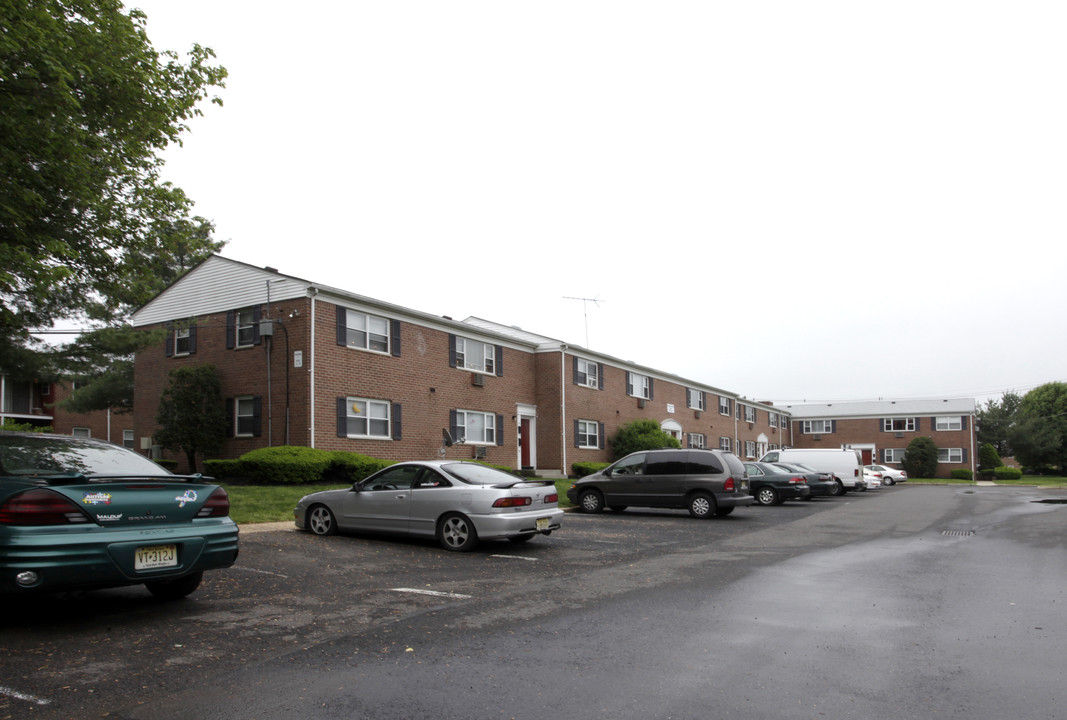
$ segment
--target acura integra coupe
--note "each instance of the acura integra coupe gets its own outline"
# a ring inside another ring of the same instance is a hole
[[[524,542],[539,534],[547,535],[560,528],[563,512],[558,506],[558,495],[553,481],[525,479],[478,463],[457,461],[400,462],[385,468],[348,488],[314,493],[302,498],[294,510],[296,526],[318,535],[331,535],[339,531],[388,533],[435,538],[448,551],[470,551],[480,540],[507,539],[513,542]]]
[[[177,476],[132,450],[100,440],[43,434],[0,432],[0,597],[46,592],[92,589],[143,584],[154,595],[168,600],[186,596],[199,586],[204,571],[232,566],[238,554],[238,528],[229,516],[230,502],[224,489],[197,476]]]

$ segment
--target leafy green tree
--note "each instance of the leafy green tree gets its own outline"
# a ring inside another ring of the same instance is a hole
[[[938,449],[931,438],[926,436],[920,436],[913,439],[908,445],[902,466],[909,478],[931,478],[936,477],[938,468]]]
[[[668,447],[675,448],[681,448],[678,440],[664,431],[656,421],[647,419],[632,422],[619,428],[610,442],[614,459],[618,459],[636,451]]]
[[[156,443],[168,450],[185,453],[190,471],[196,472],[196,456],[217,454],[224,440],[226,429],[226,418],[220,378],[215,365],[184,366],[170,371],[167,386],[162,393],[156,419],[158,428],[153,437]]]
[[[1002,465],[1002,461],[994,445],[990,443],[985,443],[980,447],[979,454],[979,466],[982,471],[991,471]]]
[[[109,409],[120,412],[132,409],[134,357],[137,351],[162,341],[163,331],[136,330],[127,324],[99,329],[84,334],[76,340],[53,353],[52,374],[78,378],[82,383],[63,404],[66,409],[77,412]],[[142,254],[138,260],[139,267],[127,287],[113,287],[109,295],[118,301],[118,312],[128,313],[148,302],[196,264],[223,247],[226,243],[212,240],[213,225],[203,220],[197,222],[185,221],[170,224],[162,235],[159,247],[152,252]]]
[[[131,302],[127,291],[144,283],[145,259],[165,257],[169,234],[204,225],[203,219],[190,217],[192,202],[180,189],[159,179],[163,148],[179,139],[205,99],[220,103],[210,89],[224,86],[226,69],[211,64],[213,50],[194,44],[184,63],[174,52],[156,52],[147,37],[143,12],[124,8],[122,0],[0,0],[0,191],[0,367],[13,374],[37,374],[41,360],[31,351],[43,349],[32,333],[65,318],[106,325]]]
[[[1017,419],[1017,414],[1022,398],[1016,392],[1008,391],[1003,394],[1000,400],[988,400],[983,408],[979,409],[976,414],[977,428],[977,441],[981,444],[989,443],[993,445],[997,453],[1002,457],[1009,457],[1013,455],[1014,451],[1008,439],[1010,429]]]
[[[1009,432],[1009,440],[1015,451],[1015,458],[1025,466],[1039,468],[1050,467],[1062,469],[1067,466],[1067,382],[1050,382],[1033,389],[1024,396],[1019,405],[1016,423]]]

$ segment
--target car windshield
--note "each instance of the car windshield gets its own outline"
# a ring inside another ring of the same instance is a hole
[[[167,476],[171,474],[159,465],[123,447],[100,442],[71,437],[16,435],[0,435],[0,475],[32,476],[71,473],[86,475],[114,475]]]
[[[471,484],[490,485],[518,482],[523,479],[514,475],[486,466],[475,463],[453,463],[442,466],[447,472],[463,481]]]

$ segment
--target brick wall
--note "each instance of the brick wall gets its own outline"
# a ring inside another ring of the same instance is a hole
[[[802,433],[802,421],[793,421],[792,447],[803,448],[840,447],[844,442],[866,453],[871,459],[869,463],[886,464],[899,468],[901,463],[884,463],[884,452],[887,448],[905,450],[917,436],[929,436],[938,448],[959,448],[962,452],[962,462],[943,462],[938,465],[937,477],[948,478],[954,469],[972,469],[973,418],[965,417],[966,429],[956,430],[936,430],[934,416],[916,417],[916,430],[883,431],[883,418],[848,418],[836,419],[833,433],[808,434]]]

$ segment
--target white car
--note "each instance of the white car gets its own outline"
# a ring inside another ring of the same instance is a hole
[[[882,485],[893,485],[899,482],[907,482],[907,476],[905,472],[894,468],[882,465],[875,464],[873,465],[868,465],[864,467],[864,476],[870,478],[877,477]]]

